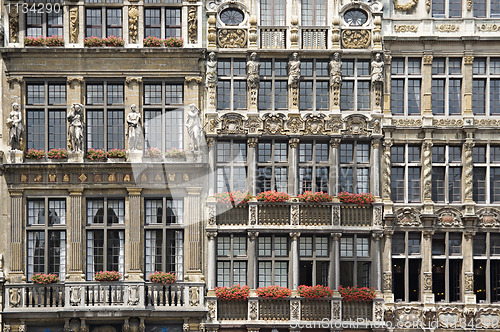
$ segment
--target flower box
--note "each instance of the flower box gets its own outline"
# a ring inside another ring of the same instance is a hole
[[[104,44],[109,47],[120,47],[124,46],[125,42],[123,39],[123,38],[115,36],[110,36],[108,37],[103,39]]]
[[[41,37],[25,37],[24,40],[24,45],[27,46],[44,46],[45,44],[45,39],[42,35]]]
[[[167,47],[182,47],[183,45],[183,39],[181,38],[172,37],[162,40],[162,43]]]
[[[49,47],[65,46],[64,45],[64,40],[62,36],[53,36],[45,38],[45,45]]]
[[[291,290],[285,287],[281,287],[277,285],[273,285],[275,286],[259,287],[256,291],[258,296],[263,298],[272,299],[280,299],[288,297],[291,295]]]
[[[357,301],[364,302],[368,302],[372,301],[375,297],[376,293],[374,288],[362,287],[356,287],[358,286],[351,287],[347,287],[339,286],[338,290],[344,302],[348,302]]]
[[[45,158],[45,151],[43,150],[39,150],[31,148],[25,153],[25,158],[28,159],[39,160]]]
[[[165,152],[165,158],[172,159],[185,159],[186,157],[186,153],[182,149],[174,148],[170,148],[172,149],[167,149]]]
[[[68,157],[68,153],[66,149],[50,149],[47,155],[50,161],[52,159],[57,160],[64,159]]]
[[[302,194],[298,196],[300,202],[313,203],[319,203],[332,202],[334,197],[333,196],[323,192],[318,192],[314,193],[310,191],[307,191]]]
[[[100,47],[104,46],[104,41],[103,39],[98,37],[93,36],[91,37],[86,37],[84,40],[84,45],[87,47]]]
[[[365,193],[355,194],[346,192],[342,192],[337,194],[338,199],[343,203],[352,204],[362,205],[366,205],[370,204],[374,202],[374,196],[370,193]]]
[[[162,40],[159,38],[153,36],[149,36],[143,40],[143,43],[144,47],[162,47]]]
[[[124,149],[113,149],[107,152],[107,158],[111,159],[124,158],[126,157],[126,150]]]
[[[101,149],[97,149],[91,148],[87,150],[87,156],[86,154],[87,159],[91,160],[92,161],[106,161],[107,157],[107,152]]]
[[[301,285],[298,288],[298,292],[299,296],[309,299],[319,299],[329,297],[331,297],[333,292],[329,287],[320,285],[313,286],[309,286]]]
[[[149,275],[149,280],[152,282],[156,283],[160,283],[164,285],[168,284],[172,284],[176,282],[177,278],[176,274],[171,272],[163,272],[155,271],[155,272]]]
[[[94,280],[97,281],[101,282],[104,281],[117,281],[121,279],[121,275],[119,272],[115,271],[98,271],[94,276]]]
[[[216,199],[217,203],[232,205],[245,204],[252,198],[252,195],[248,192],[237,191],[234,191],[230,192],[215,193],[214,198]]]
[[[36,284],[41,284],[45,285],[48,284],[57,283],[60,281],[59,277],[55,274],[45,274],[37,273],[39,274],[34,274],[31,279],[32,282]]]
[[[247,299],[249,292],[249,286],[243,285],[245,286],[241,286],[238,284],[239,285],[234,285],[230,287],[225,286],[221,287],[216,287],[215,289],[215,293],[219,300],[226,301],[242,301]]]
[[[158,159],[162,159],[162,153],[160,150],[160,149],[153,147],[154,148],[149,148],[145,151],[144,156],[145,158]]]
[[[287,193],[283,192],[271,191],[264,191],[266,192],[262,192],[257,195],[256,196],[257,201],[264,202],[270,202],[275,203],[280,202],[284,202],[289,201],[290,197]]]

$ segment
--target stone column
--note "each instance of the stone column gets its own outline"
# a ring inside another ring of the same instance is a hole
[[[382,253],[381,248],[381,240],[384,234],[380,233],[372,233],[373,244],[372,249],[372,256],[374,268],[373,269],[374,275],[371,280],[375,280],[375,287],[377,291],[382,291],[381,282],[382,277],[381,268]]]
[[[340,285],[340,238],[342,235],[342,233],[331,233],[331,238],[332,236],[333,242],[331,248],[331,258],[330,263],[331,261],[329,272],[330,276],[329,277],[329,284],[331,289],[337,290]]]
[[[211,290],[215,288],[216,271],[216,241],[217,231],[208,231],[206,232],[208,240],[207,257],[207,290]]]
[[[67,281],[82,281],[86,278],[83,272],[82,255],[83,237],[82,230],[82,226],[85,222],[82,212],[83,202],[82,198],[83,190],[81,187],[76,189],[71,189],[69,193],[68,233],[67,237],[68,245],[68,276]]]
[[[384,140],[383,144],[384,148],[383,154],[382,173],[382,199],[385,204],[392,204],[391,193],[391,154],[392,140]]]
[[[298,163],[298,150],[299,138],[290,138],[289,143],[290,148],[289,165],[292,166],[288,168],[288,193],[292,196],[297,196],[298,194],[299,188],[298,184],[299,180]]]
[[[10,272],[11,282],[21,282],[21,279],[25,279],[23,268],[24,255],[23,254],[23,213],[24,209],[23,198],[23,190],[10,190],[11,206],[11,230],[10,253],[11,264],[10,265]]]
[[[257,270],[256,268],[257,264],[255,252],[256,252],[256,243],[259,233],[254,231],[248,232],[248,237],[249,241],[247,254],[248,256],[248,267],[247,271],[248,275],[247,285],[252,289],[257,289],[257,278],[256,274]]]
[[[200,254],[201,250],[201,227],[202,223],[201,212],[201,198],[200,200],[201,187],[187,187],[187,196],[185,199],[185,223],[187,227],[185,235],[185,253],[187,253],[185,263],[186,261],[186,274],[190,277],[191,281],[201,281],[196,278],[201,277],[201,258]]]
[[[384,83],[383,96],[384,100],[383,105],[383,109],[384,119],[388,119],[392,118],[391,103],[391,83],[390,85],[391,74],[392,56],[388,53],[387,52],[384,56],[385,60],[384,74]]]
[[[464,279],[464,283],[465,303],[476,303],[476,300],[474,292],[474,288],[473,255],[473,237],[476,232],[471,230],[464,231],[463,254],[463,263]]]
[[[431,230],[424,230],[423,234],[422,251],[422,269],[423,277],[421,283],[421,288],[423,293],[422,300],[425,304],[426,303],[434,302],[434,295],[432,291],[432,237],[435,231]]]
[[[142,109],[138,106],[141,105],[140,94],[140,90],[142,81],[142,77],[126,77],[125,96],[125,104],[127,105],[125,113],[125,120],[130,112],[130,106],[134,104],[138,109],[142,119],[144,119]],[[125,142],[125,149],[129,150],[128,138]]]
[[[329,190],[330,194],[334,195],[339,192],[339,148],[341,140],[340,138],[332,138],[330,141],[330,153],[329,162],[330,166],[329,175]]]
[[[470,55],[466,55],[463,59],[464,64],[463,68],[463,83],[464,105],[464,114],[463,112],[464,119],[472,119],[474,115],[472,109],[472,95],[473,91],[472,90],[473,66],[474,56]]]
[[[370,168],[371,174],[371,183],[372,193],[373,193],[375,197],[380,197],[380,141],[379,139],[371,141],[372,149],[373,163],[371,169]]]
[[[292,271],[291,275],[292,277],[292,281],[291,283],[294,290],[298,288],[299,278],[299,259],[298,244],[298,240],[300,236],[300,233],[296,232],[292,232],[291,234],[290,232],[291,242],[291,251]]]
[[[394,231],[387,228],[384,232],[383,253],[385,253],[382,258],[382,267],[383,275],[382,290],[384,294],[385,299],[387,293],[392,293],[392,259],[391,255],[392,249],[392,236],[394,233]]]
[[[125,247],[126,257],[125,261],[127,266],[126,270],[127,280],[131,281],[136,280],[143,280],[143,272],[141,269],[141,215],[141,188],[127,188],[128,194],[128,218],[126,218],[126,239],[130,239],[124,243],[127,245]]]
[[[475,204],[473,200],[473,161],[472,152],[474,145],[473,139],[467,139],[463,146],[463,154],[464,158],[463,171],[464,174],[463,179],[463,185],[464,187],[463,192],[464,194],[465,212],[468,215],[474,215],[474,206]]]
[[[214,193],[216,189],[216,169],[215,171],[216,166],[216,162],[215,145],[216,141],[214,137],[210,137],[206,139],[208,150],[208,162],[209,166],[208,175],[208,196],[213,196]]]
[[[258,143],[258,137],[249,137],[247,141],[247,147],[248,145],[247,154],[247,162],[248,166],[247,181],[247,186],[248,190],[251,194],[255,196],[256,194],[256,150]]]
[[[423,193],[424,213],[430,214],[433,212],[432,191],[432,148],[433,144],[431,139],[426,139],[422,145],[423,151],[423,161],[422,165],[423,169]]]
[[[193,104],[198,108],[200,108],[200,85],[202,82],[202,78],[199,76],[186,76],[185,79],[184,88],[185,88],[184,92],[184,96],[185,104]]]
[[[432,116],[433,118],[432,109],[432,80],[430,79],[432,76],[432,67],[433,55],[424,55],[423,60],[422,77],[430,78],[422,80],[422,87],[423,101],[422,103],[423,109],[424,125],[432,125]]]

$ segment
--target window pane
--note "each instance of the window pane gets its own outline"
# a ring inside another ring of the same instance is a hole
[[[107,14],[106,20],[107,26],[107,37],[114,36],[118,37],[122,37],[122,9],[120,8],[116,8],[110,9],[112,8],[107,8],[106,12]]]
[[[27,127],[27,148],[29,149],[31,148],[45,150],[45,112],[42,110],[27,110],[26,113],[27,117],[26,121]]]
[[[105,142],[104,137],[104,110],[87,110],[87,147],[97,149],[105,149],[104,142]]]
[[[107,110],[107,131],[108,135],[107,140],[107,150],[116,149],[124,149],[124,141],[125,137],[124,132],[124,114],[123,110]]]

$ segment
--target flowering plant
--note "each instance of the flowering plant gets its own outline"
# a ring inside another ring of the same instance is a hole
[[[42,35],[41,37],[25,37],[24,40],[24,45],[27,46],[44,46],[45,44],[45,39]]]
[[[162,42],[161,39],[158,38],[153,36],[149,36],[143,40],[143,43],[145,47],[160,47],[162,46]]]
[[[310,191],[305,191],[304,193],[298,196],[299,200],[299,201],[303,202],[314,203],[328,202],[332,202],[333,198],[333,196],[323,192],[318,192],[314,193]]]
[[[84,40],[84,45],[88,47],[101,47],[104,45],[104,41],[103,39],[98,37],[93,36],[91,37],[86,37]]]
[[[162,41],[166,47],[182,47],[183,45],[183,39],[181,38],[172,37],[165,39]]]
[[[218,203],[230,204],[234,205],[235,204],[246,204],[252,197],[250,193],[248,192],[235,191],[231,192],[225,192],[213,194]]]
[[[37,273],[39,274],[34,274],[31,279],[32,282],[36,284],[46,284],[57,283],[60,281],[59,277],[55,274],[45,274]]]
[[[301,285],[298,288],[298,292],[299,296],[306,298],[312,299],[316,299],[328,297],[331,297],[333,292],[329,287],[320,285],[313,286],[309,286]]]
[[[110,36],[108,37],[103,39],[104,42],[106,46],[119,47],[123,46],[125,42],[123,39],[123,38],[115,36]]]
[[[181,149],[175,148],[170,148],[172,149],[167,149],[165,153],[165,157],[170,158],[184,158],[186,157],[186,153]]]
[[[245,286],[240,286],[240,284],[236,285],[234,285],[230,287],[222,286],[224,287],[216,287],[215,289],[215,293],[216,295],[219,299],[224,301],[235,300],[241,301],[242,300],[246,300],[249,294],[249,286],[243,285]]]
[[[96,161],[104,161],[107,159],[107,155],[106,151],[99,149],[90,148],[87,152],[87,157],[89,160]]]
[[[155,283],[170,284],[174,283],[177,279],[177,277],[175,273],[169,272],[162,272],[156,271],[148,276],[150,281]]]
[[[45,39],[45,45],[48,46],[64,46],[64,40],[62,36],[51,36],[46,38]]]
[[[49,150],[48,154],[48,158],[51,159],[60,159],[67,158],[67,151],[68,150],[60,148],[62,149],[53,149]]]
[[[31,148],[25,153],[25,157],[28,159],[41,159],[45,157],[45,151],[43,150],[39,150],[32,148]]]
[[[145,153],[144,156],[148,158],[153,158],[158,159],[162,158],[162,153],[159,148],[154,147],[152,148],[148,148]]]
[[[113,149],[107,152],[107,157],[110,158],[122,158],[126,157],[126,150],[122,149]]]
[[[268,202],[284,202],[289,201],[290,197],[287,193],[283,192],[269,191],[259,193],[256,197],[257,201]]]
[[[117,281],[121,279],[121,275],[119,272],[115,271],[98,271],[94,276],[94,280],[97,281]]]
[[[263,287],[259,287],[256,291],[259,297],[268,298],[278,299],[281,298],[285,298],[291,295],[291,290],[285,287],[281,287],[277,285],[273,286]]]
[[[353,301],[362,301],[367,302],[372,301],[375,297],[375,288],[362,287],[358,288],[357,286],[351,287],[345,287],[339,286],[338,290],[344,301],[348,302]]]
[[[370,193],[365,193],[355,194],[346,192],[342,192],[337,194],[338,197],[341,203],[352,203],[360,205],[370,204],[374,202],[374,196]]]

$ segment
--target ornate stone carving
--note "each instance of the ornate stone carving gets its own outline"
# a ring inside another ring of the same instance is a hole
[[[494,24],[484,24],[480,25],[477,25],[477,30],[480,32],[496,32],[500,31],[500,25]],[[471,0],[467,0],[469,1]]]
[[[259,234],[259,232],[251,231],[250,230],[247,234],[249,239],[251,240],[249,241],[255,241],[257,238]]]
[[[352,116],[349,116],[344,120],[345,124],[345,130],[343,131],[345,135],[356,135],[367,136],[369,135],[367,121],[366,117],[361,115],[350,115]]]
[[[76,306],[80,305],[81,301],[81,298],[82,288],[78,286],[74,287],[71,287],[70,292],[70,303],[72,306]]]
[[[432,164],[431,153],[433,143],[429,141],[425,141],[422,146],[423,148],[423,197],[424,201],[431,201],[432,179],[432,169],[431,162]]]
[[[366,30],[356,30],[346,29],[342,31],[342,46],[347,49],[361,49],[368,48],[370,45],[371,39],[370,35],[370,31]]]
[[[371,121],[370,127],[372,130],[372,134],[382,134],[382,130],[381,126],[380,121],[379,119],[375,119]],[[374,146],[374,148],[378,148],[379,142],[377,139],[376,141],[372,141],[372,146]]]
[[[383,209],[382,206],[378,205],[380,206],[374,206],[373,209],[373,222],[374,226],[376,226],[381,227],[382,225],[383,214],[382,209]]]
[[[431,12],[430,11],[431,5],[431,0],[425,0],[425,4],[427,13]]]
[[[298,107],[298,95],[299,83],[301,75],[301,70],[300,66],[301,64],[300,59],[298,53],[294,52],[291,56],[288,64],[289,74],[288,81],[288,85],[290,90],[291,98],[291,102],[293,107]]]
[[[289,146],[294,149],[296,149],[297,148],[300,141],[298,138],[290,138],[289,142]],[[292,201],[297,201],[296,198],[292,198]]]
[[[332,319],[335,320],[339,320],[341,319],[340,315],[341,309],[341,305],[339,301],[332,301]]]
[[[391,292],[392,290],[392,272],[390,271],[385,271],[387,272],[383,272],[383,291],[386,292]]]
[[[500,225],[500,211],[496,209],[490,208],[485,208],[477,211],[476,213],[478,216],[477,226],[484,227],[499,227]]]
[[[257,18],[255,15],[251,15],[249,19],[249,38],[248,36],[249,42],[249,47],[252,48],[257,48],[258,33],[257,24]]]
[[[485,307],[487,308],[479,308],[476,314],[474,322],[476,323],[475,328],[489,329],[494,328],[496,329],[500,320],[500,310],[497,308]]]
[[[210,107],[215,108],[216,98],[216,88],[218,79],[217,74],[217,64],[216,55],[214,52],[210,52],[206,65],[206,76],[205,83],[207,91],[209,103]]]
[[[257,206],[255,205],[251,205],[249,206],[250,220],[250,225],[257,225]]]
[[[473,0],[467,0],[467,11],[470,11],[468,12],[472,11],[473,4]]]
[[[249,90],[250,98],[250,105],[255,106],[255,108],[257,104],[258,86],[259,88],[260,78],[259,72],[260,68],[260,63],[258,60],[257,53],[253,52],[250,56],[247,62],[247,85]]]
[[[219,135],[220,134],[246,134],[246,130],[243,127],[243,116],[239,114],[235,113],[229,113],[227,114],[226,114],[221,118],[222,122],[222,129],[218,130]]]
[[[434,126],[443,127],[443,126],[450,127],[459,127],[463,126],[463,120],[459,119],[433,119],[433,124]]]
[[[125,318],[125,321],[123,325],[123,329],[122,332],[130,332],[130,325],[128,317],[126,320]],[[69,328],[69,323],[68,326]]]
[[[199,157],[200,151],[200,147],[202,142],[203,134],[203,130],[201,122],[201,112],[194,104],[190,104],[185,124],[187,133],[188,133],[190,140],[189,147],[188,149],[193,152]]]
[[[218,301],[213,300],[209,300],[208,303],[208,320],[212,321],[212,322],[216,320],[217,302]]]
[[[391,200],[391,154],[392,140],[384,140],[383,144],[384,148],[383,152],[382,179],[383,184],[382,188],[383,200]]]
[[[295,204],[294,203],[291,207],[291,225],[299,225],[299,206]]]
[[[474,290],[474,276],[473,272],[464,272],[465,276],[464,280],[465,286],[465,292],[468,293],[472,293]]]
[[[417,33],[418,31],[418,26],[414,25],[406,24],[402,24],[400,25],[394,25],[394,31],[397,33],[404,33],[408,32]]]
[[[381,301],[377,301],[373,304],[375,304],[374,313],[374,321],[383,321],[384,315],[384,311],[383,304]]]
[[[18,331],[21,332],[26,332],[27,328],[26,325],[24,321],[22,321],[18,328]]]
[[[394,320],[394,308],[392,307],[387,307],[386,305],[384,313],[384,321],[389,322],[393,322]]]
[[[332,56],[330,63],[330,85],[332,89],[333,97],[333,103],[335,106],[339,106],[340,94],[340,90],[342,82],[341,69],[341,65],[342,65],[340,56],[340,52],[335,52]]]
[[[9,143],[11,150],[21,150],[21,140],[22,142],[24,132],[25,132],[22,120],[22,114],[20,110],[19,105],[16,101],[12,105],[12,109],[6,121],[7,126],[9,129]]]
[[[258,305],[257,301],[249,301],[249,318],[252,320],[256,320],[258,316]]]
[[[456,307],[439,307],[437,310],[436,315],[436,319],[437,319],[439,323],[439,327],[444,328],[453,328],[457,326],[459,326],[460,320],[462,317],[462,310]]]
[[[127,77],[126,80],[126,84],[128,85],[134,82],[136,82],[138,84],[142,83],[142,77]]]
[[[422,120],[420,119],[411,119],[403,118],[401,119],[393,119],[393,125],[403,127],[421,127],[422,125]]]
[[[209,205],[208,208],[208,219],[207,224],[210,226],[215,226],[216,224],[216,206],[214,205]]]
[[[261,129],[262,124],[262,120],[257,116],[249,116],[247,120],[245,120],[244,127],[249,130],[248,131],[249,134],[256,133]]]
[[[432,272],[424,272],[423,279],[424,292],[432,292]]]
[[[13,43],[18,43],[19,41],[19,11],[17,6],[11,5],[10,7],[9,20],[10,38],[10,42]]]
[[[258,145],[258,138],[256,137],[251,137],[247,139],[247,146],[251,148],[256,148]]]
[[[411,10],[417,5],[418,1],[419,0],[411,0],[403,4],[400,4],[398,0],[393,0],[394,6],[395,9],[399,11],[409,11]]]
[[[460,26],[455,24],[440,24],[435,26],[435,30],[439,32],[457,32],[460,30]]]
[[[290,116],[286,122],[286,126],[290,134],[299,134],[304,126],[304,121],[299,117],[301,116]]]
[[[71,6],[69,10],[69,25],[70,43],[78,43],[79,31],[79,13],[78,6]]]
[[[464,200],[467,202],[473,202],[473,163],[472,150],[474,146],[474,141],[466,141],[464,144]]]
[[[290,232],[289,234],[291,238],[293,241],[297,241],[301,234],[300,232]]]
[[[189,290],[189,300],[190,306],[198,306],[199,304],[199,287],[190,287]]]
[[[438,217],[437,221],[437,225],[441,226],[442,227],[459,227],[463,226],[463,223],[461,217],[461,213],[458,209],[450,208],[445,208],[437,211]]]
[[[300,306],[299,301],[294,300],[292,301],[291,302],[291,313],[290,311],[291,320],[299,320],[300,318]]]
[[[11,307],[19,307],[21,300],[21,296],[20,289],[18,288],[11,288],[9,292],[9,302]]]
[[[396,321],[404,323],[405,322],[418,322],[421,318],[421,309],[416,307],[404,306],[403,307],[399,307],[395,309],[395,314],[394,312],[395,319]]]
[[[426,55],[423,57],[423,61],[424,65],[432,65],[433,60],[433,56],[431,55]]]
[[[435,309],[433,308],[428,308],[424,310],[422,314],[423,314],[423,319],[425,326],[430,327],[432,322],[435,320]]]
[[[474,56],[468,55],[469,56],[464,56],[464,64],[467,65],[472,65],[474,60]]]
[[[219,29],[218,34],[218,43],[219,47],[224,48],[245,48],[247,44],[247,32],[243,29]]]
[[[285,115],[280,113],[278,114],[274,114],[268,113],[264,115],[264,133],[275,135],[276,134],[284,134],[284,131]]]
[[[67,82],[69,85],[73,85],[71,84],[76,83],[83,84],[85,81],[83,76],[71,76],[67,77]]]
[[[137,6],[135,5],[131,5],[133,6],[129,6],[128,14],[129,16],[129,35],[131,43],[136,43],[137,41],[138,29],[138,25],[139,11]]]
[[[213,241],[217,236],[217,231],[212,231],[214,230],[208,231],[207,229],[206,234],[209,241]]]
[[[139,297],[140,297],[139,293],[140,291],[139,286],[135,285],[130,285],[128,288],[128,305],[134,306],[139,304]]]
[[[188,12],[188,37],[189,43],[193,44],[197,43],[197,32],[198,28],[197,13],[197,7],[195,6],[190,6]]]
[[[398,225],[404,227],[418,227],[422,225],[419,212],[412,208],[406,207],[397,211],[397,217]]]
[[[332,219],[332,224],[335,226],[340,226],[340,206],[333,206]]]
[[[324,120],[326,116],[323,114],[308,114],[304,117],[305,121],[305,127],[304,134],[313,134],[311,135],[325,134],[325,120]]]
[[[11,326],[6,324],[4,324],[3,331],[4,332],[11,332]]]

